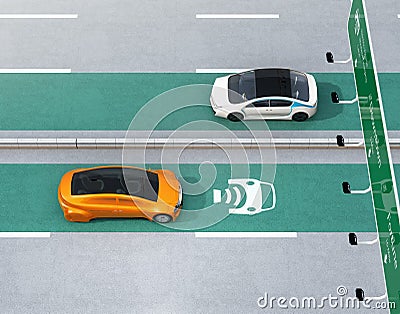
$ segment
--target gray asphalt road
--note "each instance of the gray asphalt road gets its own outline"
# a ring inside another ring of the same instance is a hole
[[[378,1],[370,0],[366,0],[366,4],[374,50],[378,71],[385,72],[400,72],[400,56],[398,52],[400,48],[400,39],[398,35],[400,31],[400,18],[396,18],[399,13],[400,15],[400,2],[395,0],[382,0]]]
[[[281,66],[316,72],[351,72],[351,65],[328,65],[325,60],[326,50],[334,51],[336,59],[347,59],[349,52],[347,33],[347,23],[350,1],[343,0],[332,3],[316,0],[298,1],[294,0],[240,1],[214,1],[208,0],[172,1],[155,0],[146,2],[117,0],[109,1],[64,1],[30,2],[25,0],[9,1],[0,1],[1,13],[53,13],[78,14],[78,19],[62,19],[52,20],[0,19],[0,39],[3,48],[0,52],[0,68],[70,68],[75,72],[107,71],[174,72],[213,68],[230,69]],[[397,0],[367,1],[367,5],[379,71],[399,71],[400,58],[398,54],[400,42],[396,36],[400,27],[400,19],[396,18],[400,10],[400,6]],[[251,14],[280,14],[280,19],[223,19],[196,19],[196,14],[230,14],[234,13]]]
[[[346,234],[299,234],[298,239],[197,239],[190,233],[137,234],[94,233],[90,234],[53,234],[50,239],[1,239],[0,244],[0,313],[222,313],[242,313],[263,312],[256,305],[257,298],[268,292],[270,296],[301,297],[335,295],[338,285],[344,285],[352,296],[356,287],[363,287],[368,296],[383,294],[385,289],[378,246],[349,247]],[[331,50],[337,59],[347,59],[349,52],[346,26],[350,1],[342,0],[331,3],[317,0],[215,1],[208,0],[176,1],[153,0],[145,2],[121,0],[105,1],[61,1],[31,2],[24,0],[8,1],[0,0],[1,13],[78,13],[78,19],[56,20],[18,20],[0,19],[0,68],[70,68],[74,72],[118,71],[125,72],[193,72],[197,69],[238,69],[285,66],[312,72],[350,72],[351,65],[327,65],[324,52]],[[382,72],[400,71],[399,41],[400,21],[400,3],[395,0],[366,0],[378,70]],[[120,163],[121,150],[0,150],[0,162]],[[365,163],[364,150],[317,151],[278,150],[278,162],[338,162]],[[201,13],[278,13],[281,17],[276,20],[196,20],[195,15]],[[192,150],[187,152],[182,162],[200,159],[222,160],[214,151]],[[354,313],[354,310],[324,309],[325,313]],[[400,163],[399,151],[393,150],[394,162]],[[363,234],[360,238],[371,239],[375,234]],[[152,157],[156,163],[160,156],[156,153]],[[309,314],[310,310],[298,311]],[[373,313],[388,313],[377,310]]]
[[[0,307],[3,313],[154,313],[250,313],[271,312],[271,308],[262,309],[257,306],[257,299],[267,293],[271,297],[313,297],[319,300],[323,297],[337,296],[337,288],[344,285],[348,292],[344,297],[353,297],[356,286],[363,288],[367,296],[380,296],[385,290],[378,245],[351,247],[347,241],[347,233],[300,233],[297,238],[275,239],[209,239],[195,238],[194,233],[129,233],[125,234],[107,233],[57,233],[46,239],[1,239],[0,248],[3,257],[0,261],[1,282],[0,289]],[[327,303],[323,310],[296,310],[296,313],[368,313],[364,310],[330,308]],[[360,239],[374,239],[375,233],[358,234]],[[275,302],[273,313],[288,312],[288,310],[280,310]],[[376,309],[373,313],[388,313]]]

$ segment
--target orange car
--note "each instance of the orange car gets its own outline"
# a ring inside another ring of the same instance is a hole
[[[162,223],[166,223],[176,219],[180,213],[182,205],[182,192],[181,185],[172,171],[168,170],[148,170],[126,166],[105,166],[92,168],[78,169],[68,172],[62,177],[58,190],[58,199],[66,220],[80,222],[88,222],[95,218],[142,217]]]

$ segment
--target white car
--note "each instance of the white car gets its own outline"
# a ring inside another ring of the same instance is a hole
[[[210,102],[216,116],[228,119],[232,121],[249,120],[267,120],[271,119],[286,120],[303,121],[313,116],[317,110],[317,87],[315,79],[312,75],[288,69],[256,69],[249,71],[217,78],[214,83],[211,94]]]

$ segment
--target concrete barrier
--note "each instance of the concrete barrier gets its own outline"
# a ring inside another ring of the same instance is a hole
[[[57,148],[64,149],[122,149],[124,146],[128,148],[138,148],[142,147],[151,148],[156,148],[169,147],[173,148],[190,147],[197,148],[201,147],[208,148],[214,148],[221,147],[254,149],[258,147],[264,148],[273,146],[277,148],[302,148],[317,149],[326,148],[345,149],[364,148],[364,144],[362,138],[345,138],[345,147],[338,146],[335,138],[268,138],[264,139],[246,138],[216,138],[212,139],[202,138],[153,138],[149,139],[143,138],[130,139],[120,138],[4,138],[0,140],[0,149],[41,149],[48,148],[53,149]],[[391,148],[397,149],[400,148],[400,138],[391,138],[389,141]]]

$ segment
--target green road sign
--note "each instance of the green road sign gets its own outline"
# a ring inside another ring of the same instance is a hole
[[[378,79],[376,71],[365,5],[363,0],[353,0],[348,23],[348,32],[352,56],[353,66],[359,104],[359,108],[364,138],[375,213],[377,228],[379,235],[382,258],[388,296],[390,302],[395,302],[396,309],[391,309],[391,313],[400,313],[400,263],[399,217],[398,213],[399,205],[397,190],[391,157]]]

